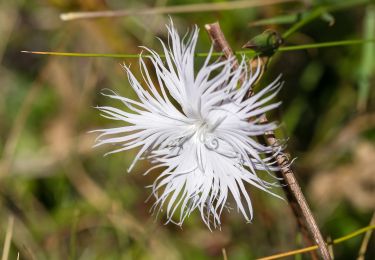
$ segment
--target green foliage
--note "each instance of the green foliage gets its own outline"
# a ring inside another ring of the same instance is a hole
[[[108,122],[99,117],[95,106],[113,102],[99,93],[109,87],[120,94],[135,98],[120,65],[123,59],[31,55],[19,52],[23,50],[52,51],[74,53],[133,54],[133,58],[124,60],[139,75],[137,60],[140,44],[161,49],[155,36],[165,39],[165,25],[169,19],[167,15],[152,15],[62,22],[57,18],[60,13],[70,11],[96,10],[161,5],[181,5],[187,3],[181,0],[161,1],[127,1],[85,1],[33,0],[29,1],[4,1],[0,2],[0,211],[0,244],[3,245],[9,216],[15,216],[14,228],[9,259],[16,259],[18,251],[21,259],[221,259],[224,247],[229,259],[250,259],[298,248],[303,246],[292,214],[287,203],[265,196],[255,189],[249,189],[255,211],[253,223],[247,225],[235,210],[224,214],[222,230],[210,232],[201,222],[198,214],[193,214],[181,229],[171,224],[165,225],[163,213],[152,217],[149,212],[153,200],[146,201],[151,190],[143,187],[151,185],[158,172],[142,175],[151,165],[142,160],[130,174],[126,171],[136,151],[102,157],[110,148],[91,149],[96,136],[90,130],[109,127]],[[247,9],[171,15],[178,28],[185,28],[197,23],[202,28],[198,49],[202,57],[209,49],[210,40],[205,34],[203,25],[218,20],[231,46],[241,54],[254,55],[254,51],[240,49],[244,44],[268,29],[279,32],[285,40],[269,62],[263,81],[269,82],[282,72],[285,84],[278,98],[284,103],[276,115],[281,124],[278,138],[288,139],[288,151],[293,158],[298,157],[294,164],[298,178],[325,235],[336,238],[368,225],[374,208],[371,199],[375,197],[373,162],[375,158],[374,79],[374,43],[369,40],[375,39],[373,2],[360,0],[334,1],[315,1],[309,6],[294,2]],[[356,258],[362,239],[358,237],[334,247],[337,259]],[[366,254],[369,260],[375,257],[374,248],[369,248]],[[302,255],[299,259],[308,259],[309,255]]]

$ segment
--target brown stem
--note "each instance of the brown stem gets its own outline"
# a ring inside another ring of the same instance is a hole
[[[285,183],[281,183],[291,208],[295,216],[305,241],[309,245],[313,244],[309,234],[314,238],[315,242],[319,247],[320,254],[323,259],[328,260],[332,259],[319,229],[295,176],[290,166],[290,162],[288,156],[284,153],[279,153],[275,158],[280,170],[277,174],[281,177]],[[205,27],[214,45],[215,51],[222,51],[226,59],[233,57],[234,54],[223,33],[218,22],[210,24],[206,24]],[[265,140],[267,144],[273,147],[279,147],[280,145],[275,137],[274,133],[272,131],[265,134]],[[264,114],[261,121],[264,123],[269,122]],[[239,66],[237,60],[233,58],[234,66],[235,68]],[[253,90],[251,89],[247,96],[251,96],[253,94]],[[316,254],[311,256],[316,259]]]
[[[205,27],[210,37],[214,47],[214,49],[218,51],[223,53],[226,59],[228,59],[234,56],[234,53],[232,49],[226,40],[224,35],[220,28],[220,26],[218,22],[216,22],[212,24],[206,24]],[[238,68],[238,61],[235,59],[233,59],[233,64],[234,68]]]

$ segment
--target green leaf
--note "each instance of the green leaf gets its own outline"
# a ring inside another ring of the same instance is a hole
[[[343,1],[339,3],[335,3],[330,5],[320,5],[316,7],[299,21],[299,22],[296,23],[290,28],[282,35],[284,39],[288,38],[289,37],[296,32],[301,28],[304,26],[317,18],[321,17],[325,15],[326,19],[328,13],[348,8],[358,5],[365,4],[369,2],[369,0],[350,0],[346,1]]]

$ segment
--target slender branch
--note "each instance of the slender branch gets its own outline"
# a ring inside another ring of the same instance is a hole
[[[277,173],[278,177],[282,177],[286,185],[282,186],[289,202],[289,204],[295,216],[299,226],[304,239],[306,243],[313,244],[310,242],[309,233],[314,239],[316,244],[318,244],[321,256],[325,259],[331,259],[328,249],[325,243],[317,224],[305,198],[303,194],[296,178],[290,166],[290,162],[288,157],[285,153],[281,153],[276,156],[277,163],[280,168],[280,172]],[[270,133],[266,133],[265,138],[267,144],[273,147],[279,147],[280,145],[273,132],[268,132]],[[265,115],[264,115],[261,121],[266,124],[268,121]]]
[[[289,159],[286,154],[282,153],[277,155],[275,159],[280,169],[279,175],[280,174],[287,185],[282,185],[286,194],[287,198],[299,224],[302,233],[306,240],[310,241],[307,231],[308,230],[318,246],[323,259],[331,259],[331,258],[324,240],[313,216],[305,198],[290,166]],[[225,39],[225,38],[218,22],[205,25],[207,31],[214,44],[216,51],[222,51],[226,58],[232,58],[234,54],[231,48]],[[273,147],[278,147],[280,146],[273,132],[268,132],[265,136],[267,144]],[[265,115],[261,118],[264,123],[268,121]],[[249,90],[252,92],[247,95],[252,96],[253,90]],[[234,59],[237,64],[238,67],[238,62]],[[306,221],[307,227],[305,224]]]

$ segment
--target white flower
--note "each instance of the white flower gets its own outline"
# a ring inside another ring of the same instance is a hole
[[[109,153],[124,151],[139,147],[139,151],[130,167],[129,171],[139,159],[145,158],[150,159],[155,165],[144,174],[161,167],[162,171],[151,187],[156,200],[153,209],[158,212],[165,207],[168,220],[180,225],[195,209],[199,209],[202,219],[208,227],[213,223],[215,227],[220,226],[220,217],[230,193],[238,209],[247,221],[252,220],[253,212],[250,197],[244,185],[249,184],[276,196],[269,190],[273,184],[265,181],[258,177],[256,171],[272,172],[279,169],[275,166],[274,156],[275,150],[256,141],[255,137],[260,136],[277,127],[275,123],[263,124],[259,122],[259,116],[277,107],[279,103],[267,104],[277,93],[281,86],[278,79],[248,99],[243,99],[259,75],[260,68],[253,74],[248,71],[244,57],[238,69],[233,68],[231,60],[219,61],[210,63],[212,50],[201,68],[196,73],[194,67],[195,49],[199,31],[197,27],[182,40],[172,25],[167,26],[170,45],[162,44],[165,57],[161,57],[153,50],[144,48],[148,53],[156,75],[155,82],[151,77],[144,61],[140,57],[140,67],[146,88],[137,80],[128,67],[124,66],[130,84],[138,96],[139,102],[113,93],[103,95],[120,100],[127,110],[106,106],[98,107],[104,117],[125,122],[122,127],[97,130],[101,133],[97,140],[96,146],[106,144],[118,144],[120,148]],[[179,213],[178,222],[172,220],[173,216]],[[244,73],[247,77],[241,82]]]

